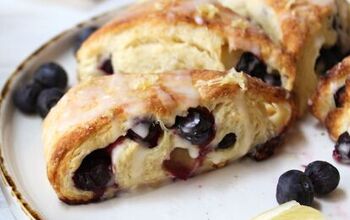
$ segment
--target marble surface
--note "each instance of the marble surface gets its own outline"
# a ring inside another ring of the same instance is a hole
[[[93,0],[6,0],[0,0],[0,86],[2,87],[8,77],[18,64],[37,48],[46,41],[57,34],[79,22],[105,11],[132,1],[133,0],[107,0],[103,1]],[[0,191],[0,220],[14,220],[11,214],[1,190]]]

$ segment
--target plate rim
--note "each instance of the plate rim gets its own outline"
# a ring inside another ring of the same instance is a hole
[[[69,34],[72,30],[80,29],[86,26],[90,23],[106,16],[115,10],[112,9],[94,16],[76,24],[52,37],[47,41],[27,56],[15,69],[7,78],[4,85],[2,87],[0,93],[0,115],[3,114],[2,109],[3,109],[4,101],[9,95],[11,86],[13,86],[13,80],[17,77],[27,64],[47,48],[62,38]],[[5,164],[5,160],[3,154],[4,145],[3,144],[2,137],[0,140],[0,174],[1,178],[0,185],[3,192],[5,198],[10,196],[16,203],[20,205],[21,210],[29,219],[38,220],[44,219],[43,218],[36,209],[35,209],[29,204],[21,193],[17,188],[16,183],[11,176]],[[122,10],[131,4],[126,4],[126,5],[117,7],[117,11]],[[9,207],[11,213],[15,218],[14,210],[12,207]],[[5,202],[9,205],[9,200]],[[5,194],[9,192],[9,196]],[[8,186],[8,189],[4,188]],[[2,126],[0,128],[2,131]]]

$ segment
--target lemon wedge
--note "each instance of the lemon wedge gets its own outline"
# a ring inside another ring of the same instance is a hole
[[[262,214],[252,219],[253,220],[325,220],[325,218],[322,214],[322,213],[317,210],[307,206],[303,206],[298,203],[294,201],[292,201],[281,205]]]

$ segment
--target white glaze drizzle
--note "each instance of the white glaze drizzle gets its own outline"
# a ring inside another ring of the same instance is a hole
[[[184,111],[191,107],[196,107],[199,102],[199,94],[192,84],[192,77],[190,71],[178,71],[161,76],[157,75],[139,75],[117,74],[110,76],[101,77],[94,79],[88,84],[84,83],[72,89],[63,97],[59,103],[50,113],[48,118],[52,118],[53,121],[59,121],[55,128],[59,132],[63,132],[72,127],[86,124],[101,117],[106,116],[111,113],[111,110],[119,108],[123,110],[129,119],[140,117],[149,114],[147,105],[151,104],[148,101],[152,95],[156,94],[163,106],[173,111]],[[64,108],[64,112],[59,111]],[[176,102],[177,106],[173,106]]]
[[[178,102],[180,111],[186,110],[190,107],[196,107],[199,103],[199,94],[197,90],[193,88],[192,78],[190,72],[190,71],[183,70],[181,71],[175,71],[171,73],[173,74],[164,74],[162,78],[163,80],[163,86],[164,86],[178,96],[179,96],[179,100],[182,102]],[[163,95],[163,93],[161,93],[158,97]],[[170,101],[169,104],[171,104]]]

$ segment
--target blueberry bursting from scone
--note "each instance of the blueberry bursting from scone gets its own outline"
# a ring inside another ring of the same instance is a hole
[[[173,179],[187,179],[198,174],[221,167],[248,154],[256,160],[261,160],[271,156],[274,148],[280,144],[278,140],[288,127],[294,115],[293,105],[286,90],[268,86],[259,80],[237,72],[226,73],[206,70],[184,70],[157,74],[117,74],[90,79],[72,88],[49,113],[44,122],[44,141],[47,164],[48,177],[59,198],[69,204],[81,204],[111,198],[121,191],[130,191],[144,187],[153,187]]]

